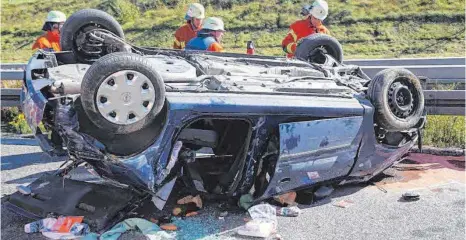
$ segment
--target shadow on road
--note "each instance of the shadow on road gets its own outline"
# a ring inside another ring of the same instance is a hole
[[[30,183],[32,182],[44,174],[49,173],[55,172],[53,171],[47,171],[45,172],[35,173],[24,177],[11,180],[4,182],[7,184],[21,184]]]
[[[16,138],[15,138],[1,138],[1,144],[4,145],[14,145],[31,146],[39,146],[38,141],[35,139]]]
[[[1,170],[11,170],[19,168],[26,166],[30,166],[35,164],[39,164],[63,161],[67,158],[61,157],[50,158],[47,154],[39,152],[36,153],[31,153],[14,155],[6,156],[2,156],[1,161]]]
[[[333,198],[343,197],[346,196],[351,195],[369,186],[365,183],[362,184],[350,184],[336,187],[334,191],[328,196],[322,199],[313,199],[313,202],[310,204],[299,204],[299,208],[302,209],[306,209],[315,207],[320,206],[331,203]],[[300,194],[304,194],[302,192],[298,192],[298,196],[301,197]]]

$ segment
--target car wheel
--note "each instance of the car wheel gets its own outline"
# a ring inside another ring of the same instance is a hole
[[[378,125],[388,131],[400,131],[407,130],[413,127],[419,122],[424,110],[424,99],[422,87],[419,79],[412,73],[405,69],[397,69],[393,68],[383,70],[375,75],[368,88],[368,95],[376,110],[375,116],[375,120]]]
[[[84,76],[81,87],[81,99],[84,110],[92,122],[97,126],[115,134],[125,134],[134,132],[144,128],[150,124],[161,110],[164,104],[165,98],[165,90],[162,78],[152,65],[143,57],[137,54],[120,52],[107,55],[96,61],[88,70]]]
[[[98,41],[90,39],[88,33],[97,29],[109,31],[120,38],[124,38],[124,34],[121,26],[112,16],[102,11],[94,9],[84,9],[76,12],[68,18],[62,28],[60,43],[63,51],[72,51],[79,62],[88,63],[93,62],[97,59],[109,53],[107,49]]]
[[[340,63],[343,61],[343,50],[341,45],[338,40],[328,35],[319,33],[317,34],[313,34],[309,36],[304,38],[299,42],[297,47],[295,53],[296,58],[305,61],[309,61],[319,63],[324,63],[326,60],[321,58],[319,52],[327,53]],[[318,52],[315,50],[323,50]]]

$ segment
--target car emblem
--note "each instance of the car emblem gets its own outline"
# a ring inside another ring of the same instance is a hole
[[[122,99],[124,103],[129,103],[131,100],[131,93],[127,92],[126,92],[121,95],[121,99]]]

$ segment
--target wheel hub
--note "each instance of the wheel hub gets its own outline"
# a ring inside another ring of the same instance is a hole
[[[130,103],[131,99],[131,94],[130,92],[126,92],[121,95],[121,100],[126,104]]]
[[[105,79],[100,85],[97,92],[95,101],[100,114],[110,122],[121,125],[126,125],[134,123],[141,120],[149,113],[153,106],[155,101],[155,92],[154,87],[150,80],[143,74],[135,71],[124,70],[112,74]]]
[[[390,109],[397,117],[401,118],[405,118],[409,116],[413,111],[414,105],[414,101],[412,93],[409,87],[400,82],[394,82],[390,87],[388,94]]]

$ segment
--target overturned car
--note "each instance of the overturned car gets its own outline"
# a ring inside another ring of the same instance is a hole
[[[64,23],[62,34],[62,46],[66,51],[58,53],[36,52],[27,65],[22,96],[22,108],[44,151],[52,155],[63,154],[69,156],[69,164],[58,170],[56,174],[42,177],[30,185],[30,192],[19,192],[9,196],[6,206],[25,215],[38,218],[51,213],[69,215],[82,215],[94,222],[93,228],[102,229],[144,198],[150,198],[162,209],[176,179],[180,180],[187,188],[211,197],[239,198],[243,194],[252,192],[256,202],[275,195],[330,183],[340,184],[367,181],[402,158],[419,139],[419,133],[425,122],[424,99],[419,79],[406,69],[386,69],[370,79],[356,66],[343,64],[342,48],[335,39],[325,35],[316,34],[304,39],[298,46],[295,60],[275,57],[225,53],[214,53],[137,47],[126,42],[120,25],[110,16],[98,10],[87,9],[76,12]],[[85,163],[101,177],[115,182],[113,186],[87,183],[64,178],[70,170]],[[38,126],[42,122],[50,133],[44,133]]]

